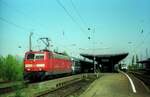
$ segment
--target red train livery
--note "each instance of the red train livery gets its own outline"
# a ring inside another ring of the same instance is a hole
[[[24,79],[28,80],[35,79],[39,78],[42,79],[48,76],[53,75],[64,74],[71,73],[72,71],[72,64],[73,64],[70,57],[64,54],[56,53],[46,50],[42,50],[44,51],[29,51],[25,53],[24,64]]]

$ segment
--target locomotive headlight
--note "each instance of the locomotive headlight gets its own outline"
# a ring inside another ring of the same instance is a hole
[[[37,67],[44,67],[46,65],[44,64],[36,64]]]
[[[25,64],[25,68],[32,67],[32,64]]]

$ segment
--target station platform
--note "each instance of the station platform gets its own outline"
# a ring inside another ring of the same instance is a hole
[[[101,77],[92,83],[87,90],[80,95],[80,97],[150,97],[150,92],[148,88],[138,79],[131,75],[129,75],[129,76],[132,80],[136,90],[136,92],[137,93],[133,92],[133,87],[132,87],[130,82],[127,76],[122,73],[105,73],[104,76]]]

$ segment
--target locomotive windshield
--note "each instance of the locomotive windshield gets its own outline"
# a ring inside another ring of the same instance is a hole
[[[44,54],[35,54],[35,59],[44,59]]]
[[[44,54],[39,54],[29,53],[26,58],[27,60],[31,60],[35,59],[39,60],[40,59],[44,59]]]
[[[34,54],[30,53],[27,55],[27,59],[30,60],[34,59]]]

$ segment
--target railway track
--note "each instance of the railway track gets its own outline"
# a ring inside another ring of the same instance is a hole
[[[136,72],[129,72],[132,74],[136,77],[142,81],[150,88],[150,75],[145,75],[144,73]]]
[[[0,86],[2,84],[9,83],[11,81],[0,81]]]
[[[75,91],[82,89],[81,85],[82,86],[84,86],[84,83],[88,83],[87,84],[91,82],[98,77],[97,75],[93,74],[81,74],[77,75],[74,75],[66,77],[56,79],[52,80],[44,81],[45,82],[33,83],[24,85],[24,84],[20,86],[16,88],[18,89],[13,89],[15,90],[9,93],[1,94],[0,95],[0,96],[4,97],[9,96],[15,96],[17,92],[17,96],[19,91],[19,95],[29,97],[41,97],[51,94],[60,94],[59,90],[60,91],[64,93],[63,94],[65,95],[63,96],[58,96],[61,97],[66,97],[66,95],[70,95],[71,94]],[[6,88],[5,92],[11,91],[11,89],[7,88]],[[70,92],[64,92],[63,91],[67,90],[68,88]],[[57,96],[51,96],[54,97],[59,97]],[[5,91],[3,90],[2,90],[3,92]],[[85,87],[87,86],[86,84]],[[74,88],[71,87],[73,86]],[[15,91],[16,90],[18,91]]]
[[[0,83],[0,95],[11,92],[15,91],[16,89],[20,89],[25,88],[25,87],[28,82],[29,81],[21,81],[15,82],[8,81]]]
[[[35,97],[67,97],[71,95],[74,97],[74,96],[76,97],[82,93],[90,84],[91,83],[98,77],[95,75],[87,75],[83,76],[81,79],[75,80],[77,81],[72,80],[71,83],[66,82],[68,83],[66,84],[65,84],[53,90],[49,90],[45,91],[42,92],[37,94]]]
[[[88,87],[90,83],[94,81],[94,79],[84,80],[86,79],[82,80],[76,82],[69,85],[64,86],[64,87],[59,88],[53,91],[48,91],[50,92],[40,94],[35,97],[66,97],[71,95],[75,95],[75,96],[79,95],[82,91],[86,89],[86,87]]]

